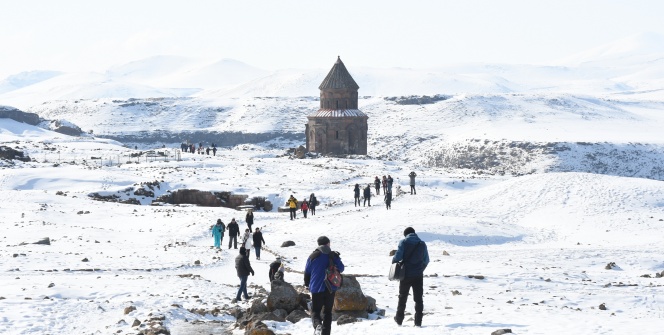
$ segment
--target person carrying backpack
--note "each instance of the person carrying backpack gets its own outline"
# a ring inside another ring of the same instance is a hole
[[[386,209],[391,209],[392,195],[392,194],[389,189],[387,193],[385,193],[385,195],[384,200],[386,205]]]
[[[312,325],[316,330],[316,334],[329,335],[331,331],[332,315],[332,309],[336,290],[341,286],[340,282],[331,283],[328,272],[331,267],[335,267],[335,274],[340,275],[344,270],[344,265],[338,252],[333,252],[330,247],[330,240],[325,236],[320,236],[317,240],[318,248],[307,258],[304,274],[304,286],[307,287],[312,295],[312,305],[311,309]],[[321,311],[324,306],[324,313],[322,321],[321,319]]]
[[[392,260],[392,263],[404,262],[406,270],[404,279],[400,281],[398,301],[396,314],[394,318],[395,322],[400,326],[403,322],[406,304],[410,289],[412,288],[415,305],[414,325],[421,328],[423,315],[423,273],[429,262],[429,256],[426,243],[419,238],[412,227],[407,227],[403,233],[405,238],[399,242],[398,248]]]

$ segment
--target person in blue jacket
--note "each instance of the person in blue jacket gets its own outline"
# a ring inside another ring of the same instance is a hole
[[[219,248],[222,242],[225,230],[225,227],[221,219],[218,219],[215,225],[214,224],[211,230],[212,230],[212,235],[214,238],[214,247]]]
[[[413,291],[413,298],[415,302],[415,310],[414,323],[416,327],[421,327],[423,315],[423,273],[429,262],[429,256],[426,243],[419,238],[412,227],[408,227],[404,231],[405,238],[399,242],[397,251],[393,257],[392,263],[404,262],[406,270],[404,279],[400,281],[397,310],[394,319],[399,326],[403,322],[406,304],[411,286]]]
[[[304,286],[308,288],[312,295],[312,301],[311,314],[313,327],[316,329],[316,334],[329,335],[331,331],[332,315],[332,308],[334,303],[335,293],[338,288],[326,282],[326,269],[330,266],[330,258],[340,273],[344,271],[344,265],[341,260],[339,252],[332,251],[330,247],[330,240],[325,236],[320,236],[317,240],[318,248],[311,254],[307,260],[304,273]],[[322,322],[320,314],[324,306],[324,315]]]

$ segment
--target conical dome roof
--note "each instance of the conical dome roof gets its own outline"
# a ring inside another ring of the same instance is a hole
[[[320,90],[327,89],[349,89],[358,90],[359,87],[352,77],[339,57],[336,62],[319,87]]]

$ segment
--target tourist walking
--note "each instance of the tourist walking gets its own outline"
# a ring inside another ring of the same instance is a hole
[[[334,302],[335,293],[338,287],[330,284],[327,280],[327,270],[332,263],[340,273],[344,271],[344,265],[338,252],[333,252],[330,247],[330,240],[326,236],[322,236],[317,239],[318,248],[307,258],[304,274],[304,284],[309,290],[312,296],[312,304],[311,311],[312,325],[317,330],[315,334],[330,335],[332,319],[332,309]],[[320,314],[324,306],[324,311],[322,319]]]
[[[247,212],[245,219],[245,221],[250,231],[252,230],[252,226],[254,222],[254,216],[252,208],[251,210],[250,208]]]
[[[260,261],[260,251],[264,243],[266,245],[265,239],[264,241],[263,235],[259,228],[256,228],[252,236],[253,242],[253,246],[255,250],[256,254],[256,259]]]
[[[220,248],[222,242],[225,229],[225,227],[221,219],[218,219],[215,225],[214,224],[211,230],[212,230],[212,235],[214,238],[214,247],[219,248]]]
[[[232,244],[234,249],[238,249],[237,248],[238,237],[240,236],[240,230],[238,225],[234,218],[233,217],[231,221],[226,227],[228,231],[229,235],[229,249],[231,249]]]
[[[376,195],[379,195],[380,190],[381,182],[378,176],[376,176],[374,182],[375,189],[376,193]]]
[[[360,188],[359,184],[355,184],[354,192],[355,206],[356,208],[359,204],[360,206]]]
[[[368,184],[366,188],[365,186],[363,193],[364,193],[364,206],[366,206],[368,202],[368,204],[369,208],[371,206],[370,202],[371,196],[371,184]]]
[[[315,211],[317,204],[317,198],[316,198],[314,193],[313,192],[310,196],[309,201],[309,206],[312,217],[313,216],[315,215]]]
[[[387,181],[387,192],[392,192],[393,179],[390,174],[389,176],[388,174]]]
[[[389,192],[385,193],[384,200],[386,205],[386,209],[391,209],[392,194],[393,193],[388,190],[388,191]]]
[[[410,177],[410,193],[411,195],[416,194],[415,185],[415,180],[416,174],[413,170],[408,176]]]
[[[387,179],[385,175],[383,175],[382,180],[382,184],[383,192],[386,193],[387,189]]]
[[[239,251],[239,255],[235,258],[235,266],[237,275],[240,279],[240,286],[237,293],[235,301],[240,302],[242,297],[247,301],[250,297],[247,292],[247,282],[249,274],[254,275],[254,271],[251,266],[248,256],[246,254],[246,249],[242,246]]]
[[[429,256],[426,243],[419,238],[412,227],[407,227],[403,233],[405,238],[399,242],[398,248],[392,260],[392,263],[404,262],[405,268],[405,278],[399,282],[399,294],[396,314],[394,318],[395,322],[399,325],[403,323],[406,304],[410,289],[412,288],[415,305],[414,325],[421,328],[423,315],[423,273],[429,262]]]
[[[298,202],[296,198],[293,197],[293,195],[290,195],[289,200],[288,198],[287,204],[289,208],[290,214],[290,220],[292,220],[296,219],[296,215],[297,207]]]
[[[253,240],[251,231],[249,229],[245,229],[245,232],[242,238],[242,245],[246,250],[246,256],[248,257],[250,256],[250,252],[253,244]]]
[[[304,200],[302,203],[301,208],[304,218],[307,218],[307,215],[309,207],[308,204],[307,200]]]

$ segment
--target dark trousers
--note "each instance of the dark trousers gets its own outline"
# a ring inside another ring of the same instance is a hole
[[[415,325],[421,326],[423,314],[423,276],[416,277],[406,278],[400,281],[399,290],[399,295],[396,315],[395,317],[399,322],[403,321],[407,300],[411,286],[413,291],[413,299],[415,302]]]
[[[302,210],[304,218],[308,218],[307,217],[308,210]]]
[[[233,245],[235,250],[236,248],[237,250],[237,235],[233,236],[229,236],[229,248],[230,250],[232,245]]]
[[[313,327],[315,328],[322,323],[323,328],[322,335],[329,335],[331,331],[332,315],[332,309],[334,302],[335,292],[330,293],[326,290],[319,293],[313,293],[312,296],[312,315],[311,313]],[[324,306],[323,318],[321,321],[321,310]]]
[[[297,208],[290,208],[290,219],[292,220],[296,218],[296,214]]]
[[[379,195],[380,193],[380,187],[378,184],[376,187],[375,185],[376,194]]]
[[[359,197],[355,197],[355,206],[358,207],[356,206],[360,205],[360,199]]]
[[[368,202],[368,207],[369,206],[371,206],[370,201],[371,198],[369,197],[365,197],[364,200],[364,206],[366,206]]]
[[[257,245],[254,245],[254,247],[256,254],[256,258],[259,259],[260,259],[260,254],[261,246]]]
[[[410,185],[410,189],[411,195],[414,194],[416,194],[415,187],[415,185]]]
[[[310,209],[311,213],[311,215],[315,215],[315,207],[311,207]]]
[[[391,209],[391,201],[386,201],[385,204],[386,202],[386,207],[387,209]]]

